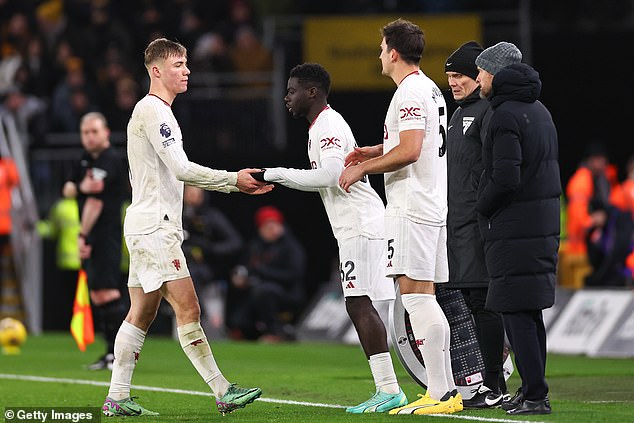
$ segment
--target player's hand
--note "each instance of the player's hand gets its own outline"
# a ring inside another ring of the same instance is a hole
[[[273,189],[274,185],[265,182],[261,182],[255,179],[252,174],[262,172],[262,169],[250,168],[239,170],[236,186],[239,190],[244,193],[255,195],[267,193]]]
[[[264,177],[264,175],[266,171],[266,169],[260,169],[260,171],[251,173],[251,176],[256,180],[260,182],[267,182]]]
[[[382,154],[382,144],[377,146],[355,147],[345,158],[344,162],[344,166],[355,165],[359,164],[365,161],[378,156]]]
[[[345,168],[341,174],[339,178],[339,186],[347,192],[350,193],[350,186],[362,179],[365,175],[362,166],[356,165],[352,165]]]

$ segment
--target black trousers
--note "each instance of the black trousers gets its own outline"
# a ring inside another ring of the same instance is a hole
[[[485,372],[483,384],[487,387],[496,392],[506,393],[507,389],[503,373],[504,329],[501,314],[485,309],[486,300],[488,288],[462,288],[461,291],[466,304],[473,315],[479,344],[485,368]]]
[[[545,379],[546,355],[546,332],[541,309],[521,312],[502,313],[505,329],[515,356],[515,363],[522,381],[522,390],[526,400],[543,400],[548,395],[548,386]]]

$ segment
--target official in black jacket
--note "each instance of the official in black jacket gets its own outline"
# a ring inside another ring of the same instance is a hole
[[[538,73],[529,65],[518,63],[507,66],[510,58],[521,57],[521,53],[513,44],[502,42],[483,51],[475,61],[479,69],[478,81],[481,87],[481,95],[490,101],[493,111],[484,141],[483,158],[485,172],[481,181],[476,208],[480,214],[479,221],[485,244],[485,257],[488,271],[491,278],[486,307],[502,313],[505,328],[515,355],[516,366],[522,379],[522,386],[507,408],[508,414],[547,414],[551,412],[545,375],[546,355],[546,334],[541,310],[552,306],[554,302],[560,227],[559,197],[561,193],[557,133],[549,111],[538,99],[541,91],[541,83]]]
[[[476,207],[478,186],[484,167],[482,161],[482,136],[490,115],[489,101],[480,97],[480,88],[476,80],[478,72],[474,59],[484,50],[477,42],[471,41],[462,45],[447,58],[445,69],[453,98],[459,106],[452,116],[448,127],[447,140],[448,193],[447,240],[450,281],[442,288],[460,289],[474,320],[479,344],[485,368],[483,382],[472,398],[463,400],[464,408],[493,408],[501,405],[507,390],[502,371],[503,364],[504,330],[501,315],[485,308],[489,281],[484,255],[484,244],[478,226]]]

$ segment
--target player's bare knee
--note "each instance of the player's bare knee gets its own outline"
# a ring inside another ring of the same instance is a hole
[[[125,319],[128,323],[145,331],[147,331],[149,327],[156,317],[158,310],[150,309],[139,309],[132,307],[129,311]]]
[[[347,313],[352,319],[360,313],[365,313],[368,309],[368,307],[372,307],[372,304],[368,296],[355,296],[353,297],[346,297],[345,301],[346,309]]]
[[[200,305],[196,302],[186,307],[173,307],[175,313],[176,319],[179,325],[192,322],[200,321]]]

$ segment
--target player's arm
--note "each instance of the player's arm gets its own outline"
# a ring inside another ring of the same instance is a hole
[[[377,144],[379,145],[360,147],[356,147],[345,157],[344,166],[355,165],[368,160],[379,156],[383,154],[383,144]]]
[[[424,135],[424,129],[412,129],[399,132],[399,144],[388,152],[355,165],[351,165],[345,168],[339,179],[339,185],[349,193],[350,186],[369,174],[376,174],[396,171],[404,167],[417,161],[421,153]]]
[[[167,168],[172,172],[177,179],[189,185],[195,186],[204,189],[225,192],[233,192],[238,191],[237,183],[238,181],[238,176],[237,172],[229,172],[222,170],[216,170],[205,167],[192,162],[188,158],[182,146],[182,141],[171,137],[172,134],[165,135],[165,132],[161,131],[161,124],[170,118],[163,115],[153,115],[146,118],[149,122],[147,125],[146,134],[153,148]]]
[[[238,173],[212,169],[195,163],[190,161],[181,146],[172,145],[158,152],[161,159],[166,166],[170,169],[177,179],[189,185],[195,186],[207,190],[211,190],[225,192],[234,192],[239,190],[237,186],[238,182]]]
[[[304,191],[316,191],[321,188],[326,188],[336,186],[338,182],[338,178],[344,168],[342,159],[338,157],[330,157],[322,160],[320,169],[301,169],[285,168],[279,167],[266,169],[263,176],[266,181],[280,184],[293,189]]]

